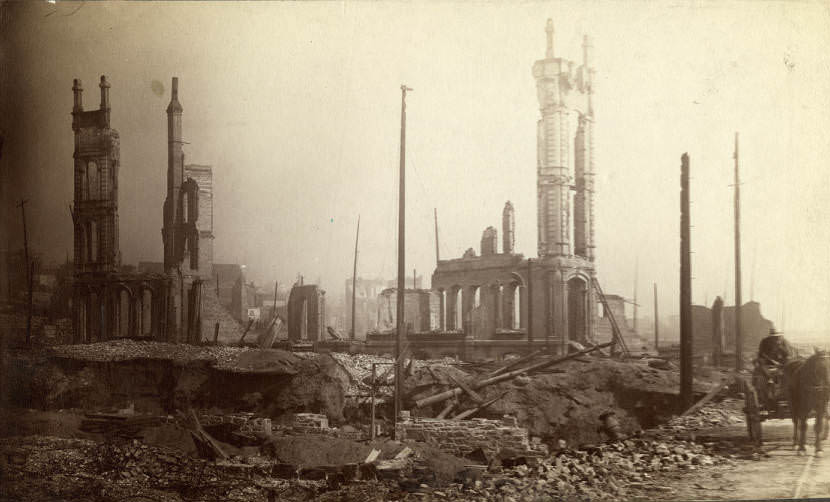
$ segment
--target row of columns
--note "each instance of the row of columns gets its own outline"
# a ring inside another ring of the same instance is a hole
[[[444,331],[462,330],[467,331],[472,320],[472,312],[477,306],[482,305],[487,315],[484,328],[485,332],[493,333],[499,329],[526,329],[527,325],[526,313],[527,297],[526,288],[518,283],[511,283],[506,285],[472,286],[467,287],[455,286],[448,289],[439,289],[439,330]],[[519,313],[516,312],[516,306],[517,295],[518,299]],[[459,302],[461,306],[461,311],[459,316]],[[475,303],[478,295],[478,305]]]
[[[160,318],[164,310],[162,295],[154,294],[153,289],[146,286],[133,290],[122,284],[105,284],[97,286],[76,286],[75,295],[74,342],[79,343],[88,343],[107,340],[120,337],[149,337],[158,338],[161,326]]]

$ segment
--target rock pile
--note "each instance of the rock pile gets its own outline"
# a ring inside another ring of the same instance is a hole
[[[293,430],[298,433],[321,433],[330,428],[329,427],[328,418],[324,415],[311,413],[296,413],[293,418]]]
[[[666,424],[662,425],[659,429],[666,430],[679,431],[696,430],[744,423],[743,404],[742,400],[727,398],[717,404],[709,404],[703,407],[692,415],[675,417]]]
[[[453,500],[602,500],[617,500],[643,493],[665,491],[664,487],[653,478],[663,471],[693,470],[706,466],[726,464],[734,461],[707,452],[703,445],[681,441],[652,441],[641,439],[632,439],[613,443],[576,450],[562,450],[543,460],[515,466],[498,473],[486,473],[479,479],[455,485],[440,492],[442,498]]]

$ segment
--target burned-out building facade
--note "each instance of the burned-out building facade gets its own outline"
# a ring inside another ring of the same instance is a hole
[[[74,229],[74,282],[73,286],[74,342],[81,343],[124,337],[144,338],[170,342],[200,343],[202,328],[201,309],[203,279],[212,275],[212,173],[210,167],[194,165],[185,167],[181,120],[183,109],[178,100],[178,78],[173,78],[171,101],[167,109],[168,142],[167,191],[163,209],[162,239],[164,250],[164,262],[158,266],[151,262],[141,262],[136,273],[122,266],[119,246],[118,203],[118,173],[120,166],[120,134],[110,125],[109,83],[103,75],[100,81],[101,104],[98,110],[85,111],[83,107],[83,88],[80,80],[74,80],[73,130],[75,137],[74,164],[74,202],[72,210]],[[207,211],[207,221],[199,219],[200,210]]]
[[[594,69],[591,65],[591,43],[587,35],[583,41],[582,65],[554,55],[554,24],[548,19],[546,55],[534,63],[532,75],[536,81],[540,115],[537,125],[537,206],[538,258],[529,260],[514,251],[514,207],[509,201],[502,212],[502,253],[497,252],[498,237],[495,227],[487,227],[482,236],[479,257],[470,249],[461,258],[439,261],[432,278],[432,286],[439,294],[439,324],[442,331],[462,330],[474,339],[492,339],[519,334],[564,348],[569,340],[584,342],[594,338],[597,315],[596,274],[594,261],[595,235],[594,201],[593,94]]]
[[[73,340],[80,343],[98,341],[119,337],[157,337],[165,329],[164,304],[168,289],[167,281],[162,275],[149,273],[139,274],[122,271],[119,244],[118,205],[118,173],[120,166],[120,139],[118,131],[111,127],[110,83],[102,75],[99,84],[101,100],[99,110],[85,111],[83,104],[83,86],[80,79],[75,79],[73,86],[74,101],[72,113],[72,127],[74,134],[74,202],[72,208],[74,235]]]

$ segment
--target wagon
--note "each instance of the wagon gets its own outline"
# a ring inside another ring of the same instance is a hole
[[[744,410],[748,432],[750,439],[757,444],[762,443],[762,431],[761,424],[764,420],[779,418],[791,418],[791,414],[785,388],[783,367],[779,365],[766,365],[755,359],[754,364],[754,369],[751,377],[745,377],[742,381],[745,403]]]

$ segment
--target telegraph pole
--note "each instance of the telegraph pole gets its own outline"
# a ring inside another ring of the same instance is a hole
[[[656,283],[653,284],[654,296],[654,337],[655,349],[659,356],[659,325],[658,304],[657,287]]]
[[[527,289],[526,293],[527,307],[527,321],[526,326],[529,349],[533,342],[533,333],[532,329],[533,323],[533,317],[532,284],[531,258],[528,258],[527,263]]]
[[[437,208],[434,208],[434,218],[435,240],[436,266],[440,260],[439,247],[438,227],[437,216]]]
[[[738,132],[735,133],[734,158],[734,216],[735,220],[734,224],[735,268],[735,348],[736,354],[735,367],[736,371],[743,370],[743,365],[742,355],[743,349],[743,337],[741,321],[741,306],[742,302],[741,293],[741,252],[740,229],[740,194],[739,163]]]
[[[32,291],[33,287],[32,280],[33,270],[30,264],[28,248],[28,239],[25,212],[25,205],[28,201],[27,199],[23,199],[18,205],[21,209],[23,226],[24,242],[24,253],[25,269],[28,292],[28,307],[27,320],[26,341],[27,347],[31,342],[31,331],[33,302],[33,293]]]
[[[635,275],[634,279],[633,302],[633,329],[635,333],[637,332],[638,304],[637,296],[638,284],[638,257],[635,261]]]
[[[395,368],[395,388],[394,411],[392,438],[396,439],[396,426],[400,415],[401,407],[402,376],[401,365],[401,346],[403,333],[405,329],[404,310],[405,278],[405,161],[406,117],[406,92],[412,90],[405,85],[401,85],[402,96],[401,109],[400,156],[399,181],[398,235],[398,259],[396,323]]]
[[[355,242],[354,260],[353,271],[352,291],[351,326],[350,338],[354,341],[356,330],[355,332],[356,296],[356,274],[358,250],[358,245],[360,222],[360,214],[358,218]]]
[[[689,155],[685,152],[681,158],[681,239],[680,261],[681,265],[680,278],[680,313],[681,317],[680,370],[680,390],[681,400],[685,410],[693,405],[692,383],[693,379],[692,368],[693,332],[691,301],[692,297],[691,280],[690,235]]]

